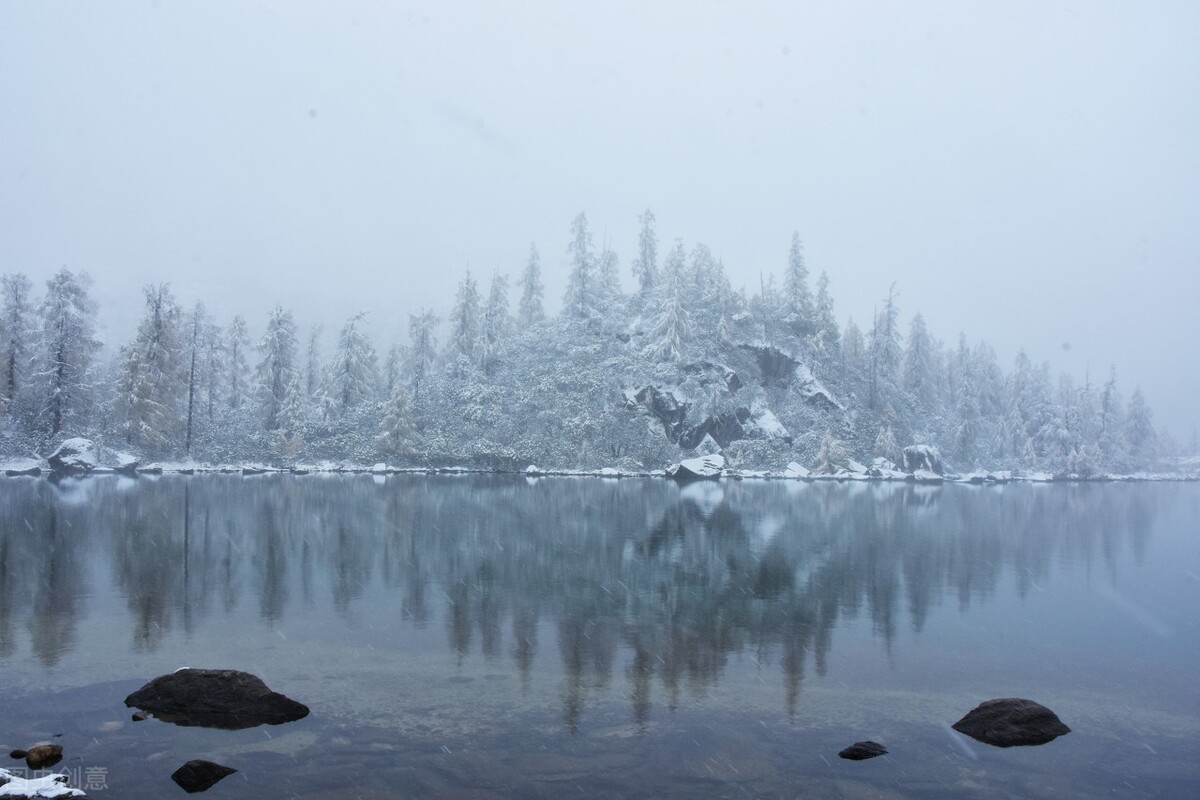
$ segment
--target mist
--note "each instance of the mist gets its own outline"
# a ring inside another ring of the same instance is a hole
[[[201,299],[221,322],[242,313],[256,341],[275,303],[293,309],[302,330],[320,323],[328,349],[344,319],[363,310],[379,350],[404,337],[409,314],[428,307],[446,316],[465,270],[485,281],[497,270],[517,279],[532,242],[542,253],[548,311],[555,311],[566,287],[570,221],[586,210],[596,240],[615,249],[628,290],[641,210],[654,209],[663,251],[676,239],[706,243],[723,262],[733,286],[756,290],[763,275],[783,275],[792,231],[799,231],[812,274],[829,273],[839,321],[867,326],[895,282],[904,325],[919,310],[939,339],[988,339],[1007,368],[1022,346],[1032,359],[1098,383],[1114,364],[1125,395],[1141,385],[1161,424],[1183,439],[1196,427],[1200,382],[1194,352],[1200,214],[1200,9],[1193,4],[840,4],[834,9],[785,4],[602,4],[425,4],[163,3],[6,4],[0,10],[0,212],[8,224],[0,243],[0,271],[29,274],[37,291],[62,266],[92,274],[103,339],[113,349],[133,336],[146,283],[168,282],[185,307]]]

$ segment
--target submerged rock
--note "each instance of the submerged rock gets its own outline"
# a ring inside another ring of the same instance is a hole
[[[55,765],[63,759],[63,749],[60,745],[49,743],[42,743],[29,748],[23,756],[30,770],[41,770]]]
[[[265,724],[277,725],[297,720],[309,715],[308,707],[279,693],[270,690],[259,677],[240,671],[183,668],[169,675],[157,677],[127,697],[124,704],[153,714],[155,718],[183,726],[195,726],[237,730]]]
[[[177,769],[171,776],[172,780],[188,793],[194,793],[206,791],[225,777],[238,771],[236,769],[204,760],[196,759],[189,761]]]
[[[985,701],[951,726],[956,730],[979,741],[999,747],[1023,746],[1044,744],[1070,732],[1070,728],[1063,723],[1053,711],[1031,700],[1016,698],[1005,698]]]
[[[96,466],[97,462],[94,443],[89,439],[77,437],[64,440],[47,459],[52,471],[58,474],[80,474],[92,471]]]
[[[839,757],[850,760],[865,760],[886,754],[888,751],[880,744],[869,740],[858,742],[846,748],[839,752]]]

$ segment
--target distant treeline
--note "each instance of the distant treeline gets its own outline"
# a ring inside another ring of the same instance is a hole
[[[1020,353],[1009,370],[1002,369],[991,346],[960,336],[953,347],[932,336],[918,312],[904,334],[894,285],[867,326],[837,323],[828,274],[821,272],[812,291],[800,237],[794,233],[781,280],[766,277],[754,293],[732,288],[722,263],[705,245],[676,241],[661,254],[653,215],[641,215],[638,251],[630,263],[637,289],[623,293],[617,253],[594,245],[584,213],[574,218],[567,248],[570,272],[561,313],[547,316],[539,255],[534,247],[516,283],[514,314],[508,275],[495,273],[485,293],[468,270],[445,320],[429,309],[408,316],[408,342],[391,344],[381,362],[358,314],[342,326],[330,357],[317,326],[302,336],[290,310],[276,306],[256,342],[240,315],[219,326],[200,301],[185,309],[165,283],[146,286],[143,316],[132,341],[105,352],[95,338],[96,309],[87,275],[64,268],[48,281],[40,298],[24,274],[4,275],[0,308],[0,402],[6,454],[43,453],[66,436],[85,436],[150,459],[306,461],[337,460],[561,466],[612,464],[657,467],[684,454],[682,429],[714,431],[703,446],[720,447],[734,464],[764,466],[884,457],[897,462],[899,448],[912,442],[937,445],[953,468],[1035,468],[1082,475],[1144,468],[1181,450],[1166,431],[1156,431],[1140,388],[1123,399],[1113,370],[1101,384],[1059,376]],[[787,431],[740,424],[767,410]],[[670,407],[634,399],[646,386]],[[812,403],[814,385],[832,402]]]

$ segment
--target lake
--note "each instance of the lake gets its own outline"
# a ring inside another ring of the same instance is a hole
[[[239,769],[209,792],[222,798],[546,797],[740,797],[885,798],[1200,797],[1200,484],[1074,484],[985,486],[753,481],[677,485],[657,479],[528,479],[516,476],[266,476],[0,480],[0,753],[58,735],[67,755],[60,765],[96,799],[182,796],[168,775],[189,758],[207,758]],[[238,731],[185,728],[154,720],[133,723],[122,699],[148,679],[183,666],[245,669],[312,709],[303,721]],[[1030,697],[1056,711],[1073,732],[1044,746],[1000,749],[964,737],[948,727],[984,699]],[[882,742],[890,754],[868,761],[843,761],[837,751],[864,738]]]

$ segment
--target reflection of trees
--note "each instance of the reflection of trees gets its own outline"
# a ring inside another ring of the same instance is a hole
[[[1122,547],[1143,559],[1160,494],[1178,490],[1173,486],[934,487],[888,484],[727,483],[680,487],[661,481],[597,481],[397,477],[382,483],[362,478],[167,477],[154,481],[95,479],[75,484],[80,497],[41,481],[4,481],[0,493],[0,658],[12,652],[22,619],[39,657],[51,664],[71,643],[88,538],[109,544],[116,585],[127,599],[137,649],[154,649],[174,626],[188,631],[213,611],[234,616],[245,593],[256,598],[259,618],[277,624],[302,606],[330,606],[350,625],[362,604],[411,625],[439,622],[461,660],[477,651],[490,660],[511,658],[526,688],[535,667],[541,622],[551,622],[563,671],[563,720],[569,730],[580,726],[592,693],[622,679],[639,726],[649,721],[657,691],[668,708],[707,691],[739,652],[779,666],[788,713],[796,714],[807,670],[824,674],[836,626],[861,617],[888,648],[904,624],[920,631],[932,610],[948,598],[964,608],[988,597],[1009,580],[1021,595],[1047,578],[1059,562],[1101,568],[1112,581]],[[375,582],[384,588],[383,600],[363,599]]]

